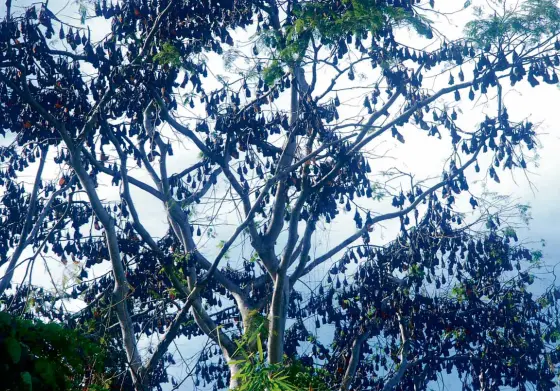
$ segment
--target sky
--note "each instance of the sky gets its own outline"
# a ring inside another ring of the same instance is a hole
[[[507,92],[504,100],[511,117],[526,118],[538,124],[539,140],[538,158],[530,167],[526,177],[518,170],[513,177],[503,174],[499,185],[481,180],[474,186],[481,191],[485,188],[509,196],[516,202],[530,205],[532,218],[528,227],[520,230],[519,237],[531,247],[542,250],[547,267],[542,272],[540,285],[545,287],[553,278],[551,271],[560,258],[560,182],[560,112],[558,108],[560,100],[560,89],[556,86],[543,86],[533,89],[526,82]],[[397,146],[393,139],[387,138],[375,145],[374,152],[381,154],[386,152],[390,154],[392,160],[374,161],[376,169],[387,168],[394,166],[413,172],[421,178],[440,174],[448,151],[446,144],[420,134],[415,128],[405,128],[404,133],[406,144]],[[157,236],[163,235],[167,226],[163,207],[147,194],[133,189],[133,197],[139,207],[140,217],[150,232]],[[318,255],[337,242],[353,228],[352,215],[344,215],[317,237],[314,247]],[[435,19],[437,26],[449,38],[461,36],[463,24],[470,19],[472,6],[465,10]],[[480,113],[495,111],[495,103],[473,102],[464,99],[458,107],[462,112],[460,119],[465,126],[474,125],[480,118]],[[78,19],[73,1],[50,0],[50,8],[60,17]],[[220,211],[220,234],[227,238],[234,229],[237,218],[230,210],[226,209]],[[373,236],[374,244],[384,244],[393,238],[397,228],[395,224],[389,223],[376,229]],[[170,163],[170,171],[177,171],[185,167],[185,161],[196,161],[196,154],[188,151],[176,155]],[[109,23],[95,19],[91,24],[93,39],[103,37],[109,30]],[[435,2],[441,11],[452,12],[463,8],[464,1],[440,0]],[[222,58],[209,56],[209,69],[215,73],[225,72]],[[251,33],[236,30],[236,43],[240,50],[248,50],[245,44]],[[412,32],[402,31],[398,38],[414,46],[417,38]],[[324,269],[306,276],[305,283],[312,284],[323,277]],[[192,342],[180,339],[177,344],[186,355],[192,348]],[[381,204],[373,206],[379,212],[393,210],[387,205]],[[15,0],[14,8],[26,6],[33,1]],[[108,187],[102,196],[111,199],[117,193]],[[232,258],[245,252],[241,246],[232,250]],[[137,178],[149,180],[146,172],[136,171]],[[39,264],[36,271],[39,281],[44,270]],[[3,0],[0,4],[0,16],[6,12]],[[434,84],[446,83],[447,80],[434,78]],[[219,250],[210,248],[205,250],[211,256]],[[320,74],[320,80],[329,80],[328,74]],[[59,278],[70,271],[59,269]],[[212,211],[216,211],[217,205],[209,205]]]

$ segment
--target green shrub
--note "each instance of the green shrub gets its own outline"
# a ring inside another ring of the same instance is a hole
[[[78,334],[75,330],[67,329],[56,323],[43,323],[37,320],[27,320],[18,318],[4,312],[0,312],[0,377],[2,384],[2,389],[8,391],[32,391],[42,390],[55,391],[89,389],[96,381],[95,376],[103,367],[103,354],[99,345]]]

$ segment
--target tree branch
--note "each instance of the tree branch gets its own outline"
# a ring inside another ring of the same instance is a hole
[[[400,357],[401,357],[399,366],[397,371],[385,384],[382,391],[390,391],[394,389],[399,383],[409,367],[415,364],[415,361],[409,362],[407,358],[408,352],[408,345],[409,343],[408,334],[401,315],[398,311],[397,314],[402,344]]]
[[[383,221],[403,216],[411,212],[428,196],[445,185],[450,179],[455,177],[475,162],[480,151],[479,148],[468,161],[454,172],[449,178],[434,185],[425,191],[412,202],[408,207],[396,212],[389,213],[372,218],[371,223],[369,224],[364,224],[363,228],[362,228],[352,235],[321,256],[317,258],[306,267],[302,274],[302,276],[307,274],[316,267],[329,259],[359,238],[370,228],[375,224]]]
[[[361,358],[361,349],[363,345],[369,337],[369,331],[364,332],[359,334],[354,340],[352,345],[350,359],[341,383],[340,391],[346,391],[350,389]]]
[[[11,258],[4,276],[0,281],[0,296],[6,290],[12,279],[16,265],[23,251],[28,244],[31,238],[28,235],[36,209],[38,195],[41,185],[42,176],[48,150],[48,146],[41,149],[41,156],[35,178],[34,184],[30,196],[28,208],[20,236],[18,245],[17,245]],[[46,207],[50,206],[48,203]],[[35,226],[38,227],[37,223]]]

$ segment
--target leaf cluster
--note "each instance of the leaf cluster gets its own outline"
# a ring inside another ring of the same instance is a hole
[[[3,389],[29,391],[35,390],[56,391],[74,390],[84,386],[88,387],[100,382],[99,372],[103,376],[104,352],[96,342],[86,338],[75,331],[54,323],[43,323],[37,320],[27,320],[12,316],[5,312],[0,312],[0,342],[2,353],[0,360],[0,375]]]

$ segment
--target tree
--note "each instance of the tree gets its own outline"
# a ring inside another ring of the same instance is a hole
[[[470,23],[464,38],[453,42],[434,35],[425,6],[411,1],[367,1],[303,2],[134,0],[120,3],[95,2],[94,16],[111,20],[111,34],[94,43],[89,29],[62,21],[43,3],[14,16],[9,2],[1,27],[0,92],[2,130],[15,138],[2,151],[2,225],[0,262],[8,267],[0,285],[10,311],[29,311],[29,296],[36,299],[35,315],[89,329],[123,347],[123,356],[115,360],[115,368],[127,367],[129,374],[119,381],[141,391],[168,381],[166,365],[176,360],[169,348],[177,337],[205,335],[213,342],[199,353],[194,380],[225,387],[255,389],[268,380],[277,388],[308,387],[321,376],[316,388],[422,389],[442,371],[457,371],[466,389],[495,389],[503,385],[551,389],[559,352],[555,350],[558,288],[550,288],[538,301],[528,291],[535,254],[516,243],[516,233],[494,209],[472,218],[461,212],[460,199],[468,198],[474,210],[484,202],[470,190],[468,177],[487,176],[499,183],[498,169],[525,169],[536,140],[534,126],[519,113],[509,115],[504,97],[504,83],[557,84],[560,11],[552,0],[528,0],[514,9],[503,7]],[[413,124],[424,137],[438,136],[450,154],[441,176],[424,181],[396,169],[384,172],[390,180],[403,179],[397,191],[375,180],[376,163],[366,149],[389,136],[404,144]],[[79,267],[79,284],[49,292],[31,283],[33,263],[47,256]],[[313,243],[325,226],[335,224],[342,210],[354,216],[356,231],[324,251]],[[464,128],[455,105],[462,99],[486,99],[497,107],[474,127]],[[163,206],[168,230],[158,238],[143,221],[138,191]],[[369,234],[385,221],[397,221],[401,233],[389,245],[375,246]],[[204,54],[222,57],[239,77],[226,79],[212,73]],[[255,31],[249,53],[230,49],[237,27]],[[400,43],[395,37],[407,27],[424,43],[415,48]],[[310,330],[328,323],[335,327],[333,343],[313,336]],[[299,281],[316,270],[328,271],[327,279],[308,289]],[[88,305],[81,311],[69,314],[61,304],[81,297]],[[9,291],[17,265],[29,265],[22,284]],[[162,336],[143,360],[139,346],[155,337]],[[24,186],[19,173],[35,170],[34,187]],[[89,280],[88,270],[109,265],[111,272]],[[392,202],[393,212],[375,213],[384,198]],[[117,195],[110,201],[102,185],[110,180]],[[52,159],[60,174],[54,178],[44,168]],[[419,49],[434,38],[441,43],[435,50]],[[449,81],[443,86],[425,82],[438,75]],[[236,219],[233,230],[219,224]],[[486,229],[476,232],[480,219],[486,220]],[[376,80],[364,86],[362,73]],[[228,258],[240,245],[239,260]],[[310,355],[297,348],[308,343]],[[313,366],[323,364],[330,376]],[[364,106],[352,109],[352,98]],[[83,7],[83,21],[91,17]]]

